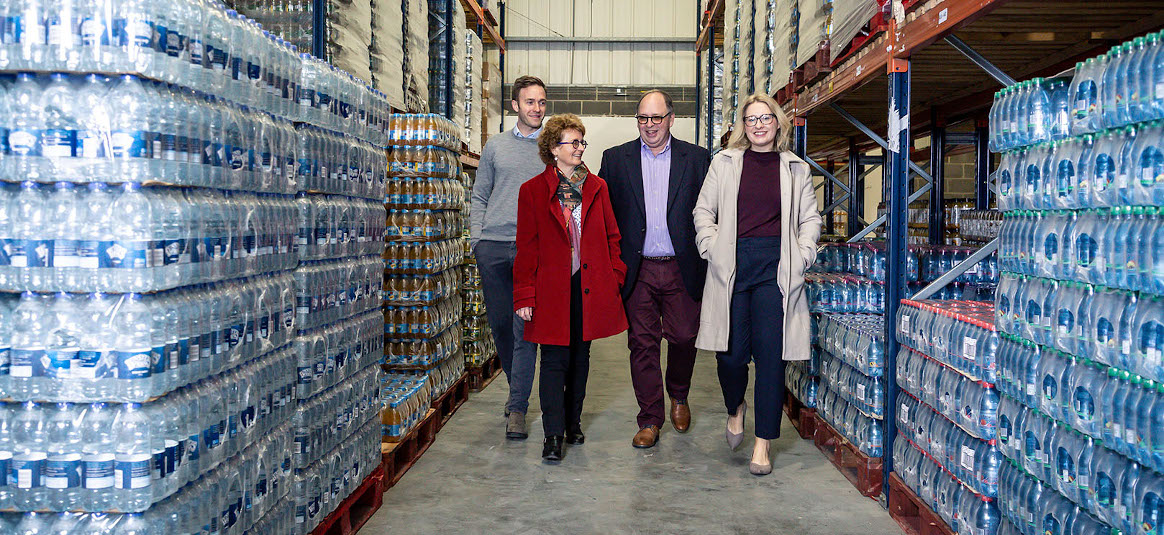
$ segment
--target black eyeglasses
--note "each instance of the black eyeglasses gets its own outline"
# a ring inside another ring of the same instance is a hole
[[[571,141],[566,141],[557,143],[560,145],[571,145],[575,149],[583,148],[588,146],[588,142],[584,140],[575,140]]]
[[[775,114],[763,114],[744,117],[744,123],[748,126],[756,126],[757,124],[768,125],[772,123],[775,118]]]
[[[639,125],[645,125],[649,122],[653,125],[661,124],[664,120],[673,113],[669,112],[662,116],[654,116],[636,115],[635,117]]]

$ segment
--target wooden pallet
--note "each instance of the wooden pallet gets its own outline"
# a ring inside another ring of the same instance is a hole
[[[384,491],[394,486],[432,444],[439,429],[440,420],[438,411],[430,408],[423,420],[406,434],[398,442],[381,444],[382,458],[382,464],[385,474],[385,480]]]
[[[479,367],[469,366],[467,369],[469,377],[469,385],[470,391],[476,393],[485,389],[501,371],[499,356],[495,356],[486,361]]]
[[[891,473],[889,480],[889,495],[887,499],[889,513],[907,535],[954,535],[953,531],[946,525],[939,515],[919,499],[916,495],[900,478],[896,473]]]
[[[438,430],[444,426],[452,416],[464,403],[468,399],[469,391],[468,373],[464,373],[442,396],[432,402],[431,407],[437,412]]]
[[[376,512],[382,506],[385,481],[384,467],[380,466],[375,469],[352,494],[345,499],[336,510],[323,520],[317,528],[312,531],[312,535],[350,535],[356,533]]]
[[[883,481],[883,460],[879,458],[873,458],[866,455],[842,436],[818,415],[813,439],[815,445],[856,488],[863,495],[874,499],[881,494]]]
[[[802,402],[790,393],[786,395],[786,402],[784,406],[785,412],[799,435],[803,439],[814,439],[817,417],[815,409],[805,407]]]
[[[832,71],[831,62],[831,45],[829,41],[821,41],[815,54],[801,66],[793,70],[792,75],[792,86],[798,91],[806,86],[811,85],[823,78]]]

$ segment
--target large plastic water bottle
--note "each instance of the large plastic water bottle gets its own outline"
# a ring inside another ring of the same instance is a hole
[[[1132,43],[1132,57],[1129,64],[1129,85],[1128,96],[1129,118],[1130,122],[1141,122],[1153,119],[1151,99],[1153,91],[1152,85],[1151,54],[1158,43],[1158,38],[1156,34],[1145,36],[1135,38]]]
[[[153,392],[153,361],[152,356],[153,348],[152,337],[153,333],[152,314],[142,301],[141,294],[129,294],[121,296],[112,317],[111,321],[116,338],[114,345],[115,356],[114,365],[114,375],[116,379],[115,396],[122,401],[144,400],[149,398]]]
[[[115,409],[103,403],[94,403],[84,407],[80,425],[82,441],[81,445],[82,465],[82,488],[81,499],[82,507],[91,511],[109,511],[114,505],[114,495],[115,455],[114,438],[116,430],[113,426]]]
[[[20,510],[36,510],[45,507],[47,494],[44,484],[44,467],[47,456],[47,442],[45,432],[45,418],[38,404],[28,401],[18,409],[13,423],[12,436],[14,451],[9,478],[15,481],[15,489],[13,493],[13,505]]]
[[[13,238],[10,260],[18,279],[18,290],[51,291],[53,276],[53,243],[48,230],[49,224],[44,193],[34,181],[24,181],[14,199]]]
[[[115,508],[124,511],[143,511],[152,503],[151,474],[151,444],[152,438],[151,423],[141,405],[137,403],[120,405],[114,418],[115,450],[114,484]]]
[[[82,458],[82,440],[81,413],[72,403],[59,403],[50,410],[47,425],[47,458],[44,471],[44,479],[48,494],[47,508],[56,511],[70,510],[81,506],[82,476],[81,470]]]
[[[35,399],[41,396],[42,376],[38,371],[45,356],[45,341],[50,320],[42,296],[26,291],[21,297],[19,303],[13,313],[13,325],[9,392],[15,399],[22,400]]]
[[[83,335],[82,329],[85,324],[82,312],[85,303],[84,297],[74,299],[70,294],[58,293],[48,304],[46,322],[46,347],[44,363],[42,394],[45,399],[64,399],[73,400],[80,399],[80,389],[73,371],[74,366],[79,365],[81,339]]]
[[[1102,72],[1097,69],[1100,65],[1094,57],[1076,65],[1076,73],[1069,88],[1072,99],[1071,129],[1070,134],[1075,135],[1100,131],[1099,102],[1099,76]]]
[[[142,292],[154,289],[154,266],[151,262],[152,256],[151,242],[154,235],[152,225],[155,221],[152,204],[138,183],[131,182],[124,185],[110,205],[110,240],[100,253],[99,260],[100,269],[110,271],[110,290],[122,292]]]

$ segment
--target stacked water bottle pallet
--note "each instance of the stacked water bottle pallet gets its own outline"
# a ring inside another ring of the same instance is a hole
[[[787,397],[784,408],[785,412],[802,439],[812,439],[815,433],[817,419],[816,404],[818,396],[821,352],[815,338],[817,321],[812,323],[813,337],[812,355],[809,360],[801,361],[793,361],[786,363],[786,375]]]
[[[395,115],[390,118],[392,150],[389,173],[392,178],[386,200],[388,216],[387,245],[384,252],[384,331],[387,342],[383,364],[393,378],[404,384],[423,383],[425,393],[422,400],[425,408],[435,399],[440,398],[464,376],[464,360],[460,345],[462,302],[459,292],[463,226],[460,209],[465,199],[464,190],[459,180],[460,166],[456,154],[449,149],[459,147],[460,127],[437,115]],[[385,438],[398,439],[407,433],[413,422],[406,418],[395,418],[399,427],[386,429]],[[402,403],[414,394],[399,392],[394,402]],[[389,404],[386,413],[394,410]]]
[[[806,280],[809,299],[814,312],[850,312],[883,313],[884,306],[887,248],[884,242],[826,244]],[[909,292],[916,292],[970,256],[974,251],[972,247],[952,246],[909,246],[907,255],[906,278]],[[936,293],[934,297],[940,299],[992,299],[999,273],[997,255],[992,255],[967,271]]]
[[[883,373],[884,343],[880,336],[882,316],[862,314],[825,314],[817,317],[820,348],[820,377],[816,405],[820,421],[816,427],[814,442],[865,496],[878,496],[881,490],[883,443],[881,421],[884,417],[885,394]]]
[[[488,321],[481,275],[475,258],[469,246],[469,228],[464,229],[465,256],[462,268],[462,281],[461,291],[464,303],[463,330],[462,346],[465,356],[470,389],[478,392],[484,389],[500,370],[500,366],[492,331]],[[467,192],[472,190],[474,177],[467,172],[462,174],[462,182]],[[467,198],[462,209],[467,219],[472,205]]]
[[[109,8],[65,10],[44,19],[34,3],[5,15],[6,27],[46,28],[44,32],[18,31],[0,47],[0,69],[55,72],[1,75],[0,180],[22,184],[0,186],[0,191],[0,289],[25,293],[0,297],[0,353],[6,357],[0,381],[11,431],[0,447],[0,508],[10,511],[84,511],[103,514],[5,514],[1,531],[24,532],[77,529],[116,534],[156,530],[295,533],[299,483],[296,417],[305,384],[345,401],[332,432],[347,430],[377,400],[355,396],[355,372],[380,340],[358,316],[336,323],[379,299],[366,263],[354,258],[379,244],[378,222],[362,199],[383,197],[387,103],[360,83],[266,35],[252,22],[208,3],[181,0],[162,13],[147,5],[123,2]],[[376,457],[373,443],[348,442],[343,465],[325,473],[359,481],[369,470],[347,464]],[[314,328],[328,348],[323,365],[304,375],[302,333]],[[335,502],[346,488],[328,481]]]
[[[999,494],[999,472],[1003,459],[999,445],[999,395],[995,387],[999,337],[993,326],[993,309],[989,303],[958,301],[921,301],[903,300],[896,323],[896,336],[902,348],[897,358],[896,378],[901,394],[894,409],[899,435],[895,441],[893,454],[897,475],[905,487],[893,491],[917,503],[915,514],[898,516],[899,524],[911,524],[910,515],[919,519],[938,517],[956,533],[997,533],[1000,510],[995,502]]]
[[[1160,246],[1160,206],[1164,198],[1164,159],[1159,158],[1162,142],[1158,120],[1164,111],[1155,60],[1160,50],[1158,34],[1118,46],[1106,55],[1079,64],[1071,80],[1030,80],[999,93],[991,113],[1000,123],[991,130],[992,150],[1005,151],[996,174],[1000,186],[999,207],[1006,211],[1000,235],[1000,262],[1004,273],[996,299],[996,324],[1004,336],[998,360],[1003,398],[999,410],[999,447],[1010,460],[1000,475],[1000,504],[1012,531],[1097,532],[1116,529],[1126,533],[1156,533],[1160,521],[1159,496],[1164,495],[1164,463],[1156,453],[1164,444],[1158,431],[1164,418],[1160,348],[1164,347],[1164,264],[1155,252]]]

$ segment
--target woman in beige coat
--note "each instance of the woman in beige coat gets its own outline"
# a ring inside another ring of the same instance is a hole
[[[719,377],[728,414],[726,437],[730,448],[735,451],[743,441],[749,361],[755,361],[756,379],[754,398],[756,440],[749,469],[755,475],[770,474],[769,441],[779,437],[782,405],[785,397],[784,361],[810,359],[810,320],[804,287],[804,274],[814,261],[822,223],[808,165],[788,150],[791,128],[787,116],[770,96],[755,93],[742,103],[728,148],[714,157],[693,213],[698,251],[709,262],[696,347],[717,352]]]

